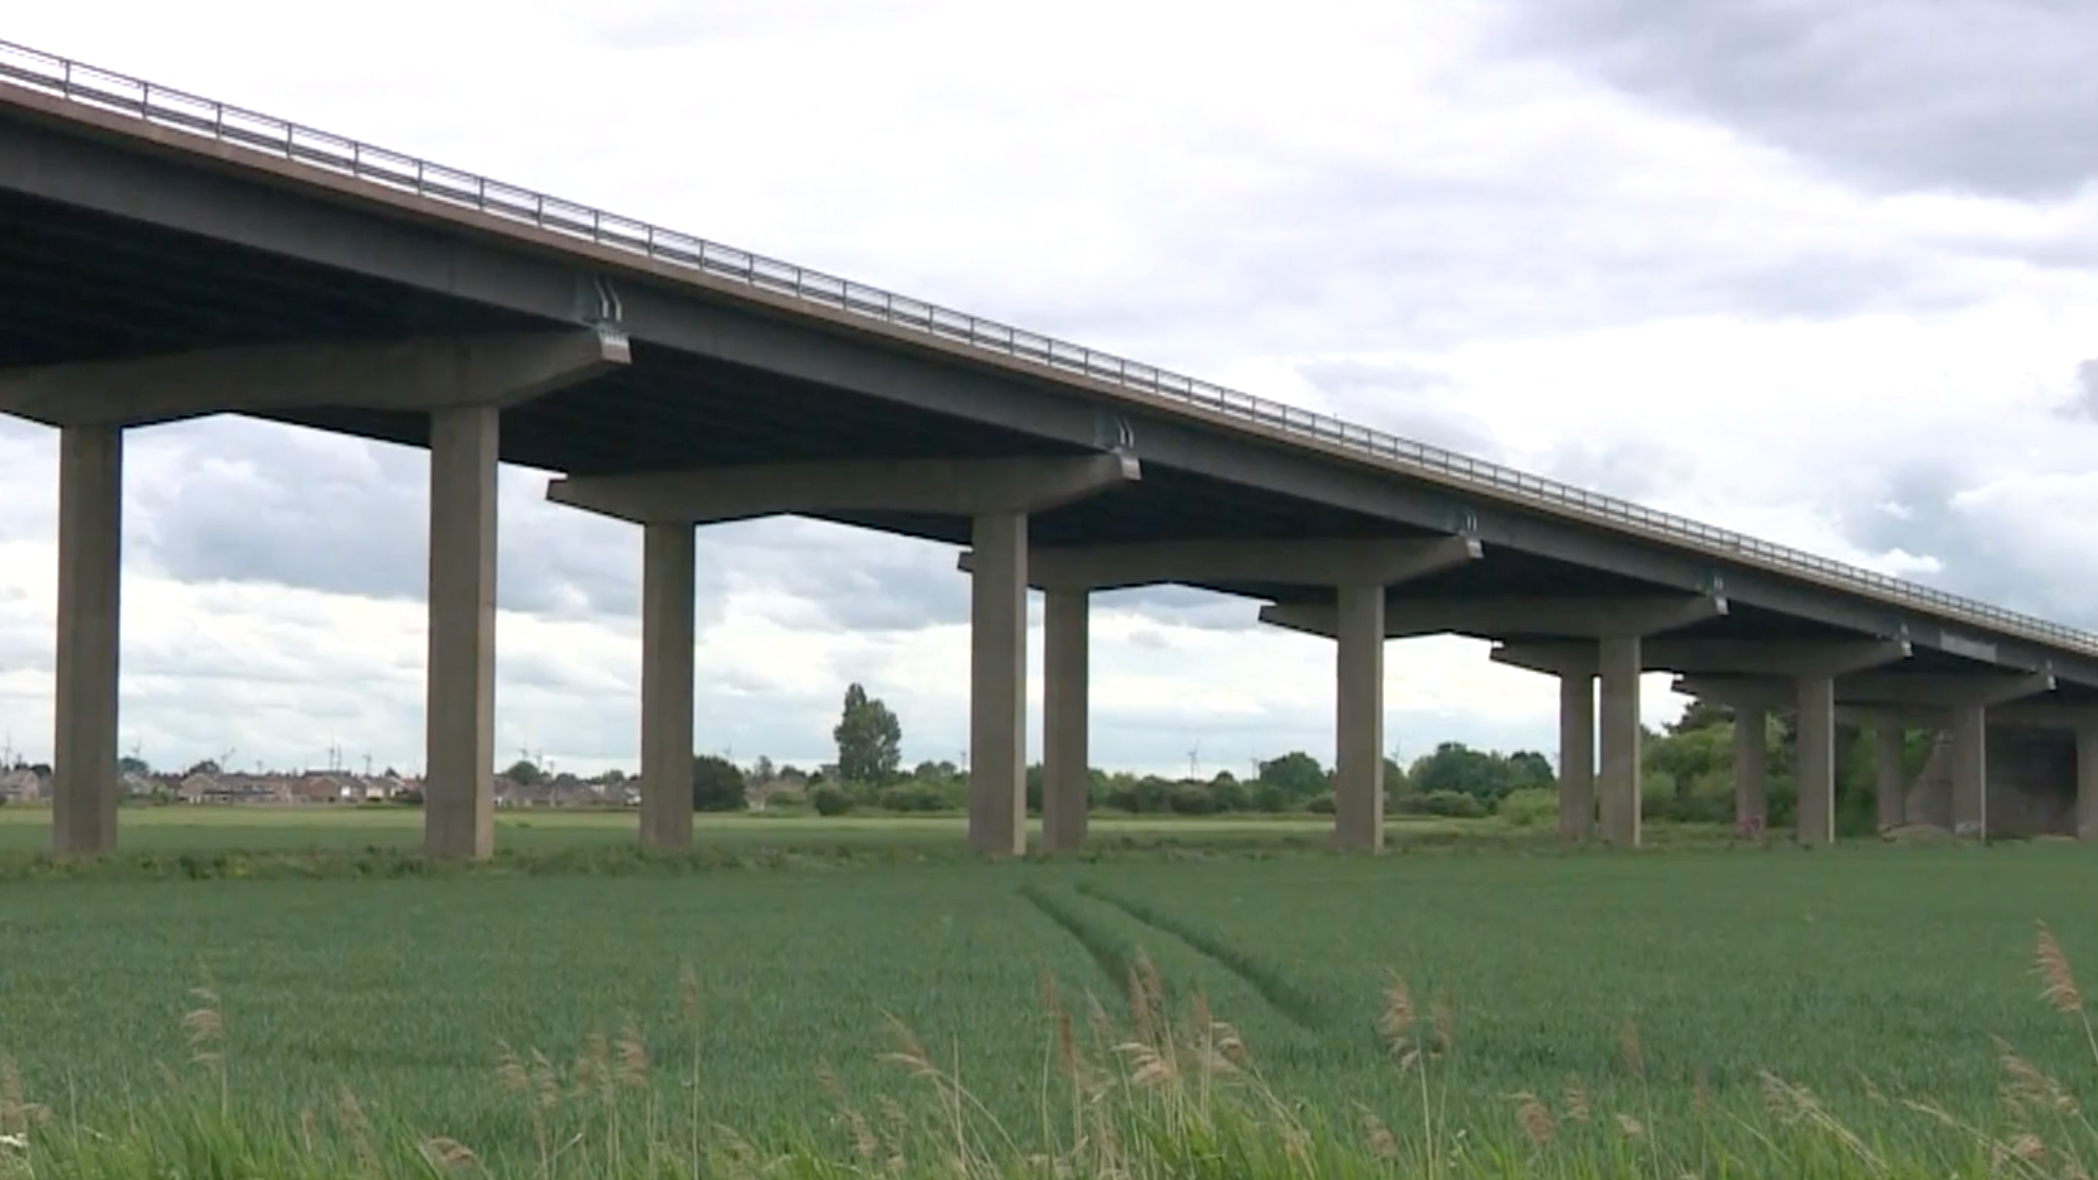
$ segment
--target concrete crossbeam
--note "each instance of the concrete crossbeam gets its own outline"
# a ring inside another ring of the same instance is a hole
[[[777,515],[834,512],[909,512],[984,517],[1037,513],[1139,481],[1141,465],[1129,454],[979,459],[920,459],[748,465],[627,475],[556,478],[548,482],[548,501],[641,524],[705,524]]]
[[[1510,635],[1549,635],[1598,639],[1652,635],[1727,614],[1727,599],[1714,595],[1621,598],[1575,598],[1509,597],[1389,602],[1385,627],[1388,639],[1454,633],[1490,639]],[[1322,604],[1275,604],[1261,608],[1259,619],[1263,623],[1331,638],[1335,632],[1335,607]]]
[[[1644,671],[1669,671],[1684,675],[1751,675],[1775,677],[1837,676],[1866,670],[1909,658],[1913,652],[1908,640],[1817,643],[1809,641],[1752,641],[1659,636],[1641,645]],[[1490,656],[1496,662],[1548,674],[1561,674],[1563,669],[1580,667],[1594,659],[1593,644],[1553,641],[1501,643]]]
[[[121,361],[89,362],[0,370],[0,412],[57,426],[138,425],[169,422],[217,413],[259,413],[310,407],[335,407],[428,412],[455,406],[512,406],[614,370],[631,362],[626,335],[609,326],[546,332],[368,342],[313,342],[202,350]]]
[[[1915,710],[1939,711],[1965,707],[1994,707],[2054,690],[2055,679],[2050,671],[2030,673],[1955,673],[1865,674],[1838,678],[1835,691],[1839,706],[1878,706],[1897,715]],[[1750,676],[1679,676],[1673,687],[1677,692],[1737,706],[1744,704],[1768,706],[1788,701],[1795,688],[1792,679]]]
[[[1174,541],[1075,547],[1038,547],[1029,554],[1029,576],[1036,588],[1099,591],[1165,583],[1219,583],[1242,582],[1327,586],[1350,585],[1389,585],[1413,580],[1480,558],[1480,542],[1467,536],[1429,539],[1333,538]],[[957,564],[964,573],[972,569],[973,555],[964,551]]]

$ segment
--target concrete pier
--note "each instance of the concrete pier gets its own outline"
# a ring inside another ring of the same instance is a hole
[[[59,535],[52,846],[57,853],[99,855],[114,851],[117,839],[119,674],[123,474],[123,432],[117,425],[63,427],[60,439]]]
[[[1890,831],[1906,824],[1906,779],[1904,774],[1905,730],[1898,725],[1881,725],[1873,729],[1876,803],[1876,825],[1881,832]]]
[[[1377,852],[1384,844],[1384,740],[1383,693],[1385,626],[1385,590],[1383,584],[1342,586],[1338,588],[1336,681],[1335,847],[1346,851]]]
[[[1597,780],[1602,839],[1614,847],[1631,848],[1640,844],[1642,785],[1640,712],[1641,638],[1635,635],[1603,637],[1599,643],[1600,715],[1600,772]]]
[[[1559,836],[1562,841],[1577,843],[1593,839],[1596,820],[1595,772],[1595,670],[1592,663],[1584,667],[1567,669],[1559,673]]]
[[[1044,664],[1042,846],[1045,851],[1068,852],[1081,848],[1086,838],[1090,797],[1089,738],[1089,591],[1083,588],[1051,587],[1044,594]]]
[[[431,414],[427,701],[426,708],[425,849],[431,856],[488,858],[494,849],[493,802],[499,411],[490,405],[446,408]]]
[[[1733,768],[1735,823],[1739,830],[1761,833],[1768,829],[1767,709],[1759,705],[1734,705]]]
[[[976,851],[996,855],[1022,855],[1026,850],[1025,773],[1027,637],[1027,517],[1017,512],[976,516],[972,531],[973,553],[970,704],[969,843]]]
[[[665,849],[689,848],[693,832],[693,790],[696,612],[696,537],[690,524],[651,524],[644,527],[644,568],[642,594],[641,810],[640,841],[646,847]]]
[[[1809,674],[1798,679],[1796,696],[1798,715],[1796,763],[1797,787],[1797,840],[1803,844],[1829,844],[1835,840],[1835,694],[1833,677]]]

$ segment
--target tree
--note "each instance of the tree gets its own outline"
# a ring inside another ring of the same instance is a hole
[[[1291,799],[1304,800],[1323,793],[1328,787],[1326,772],[1316,759],[1303,751],[1294,751],[1277,758],[1260,763],[1258,783],[1276,787]]]
[[[1692,698],[1687,704],[1681,718],[1665,727],[1670,736],[1678,735],[1691,731],[1729,725],[1733,719],[1732,707],[1700,698]]]
[[[151,773],[149,765],[143,760],[132,756],[120,757],[118,764],[120,773],[130,775],[147,776]]]
[[[881,700],[869,697],[862,685],[855,682],[846,690],[840,722],[832,732],[838,748],[838,774],[845,782],[879,786],[888,784],[899,778],[901,730],[897,718]]]
[[[739,811],[746,806],[744,771],[725,758],[710,754],[694,755],[692,777],[694,810],[706,812]]]
[[[537,786],[544,778],[543,772],[534,762],[521,759],[502,772],[502,777],[521,786]]]

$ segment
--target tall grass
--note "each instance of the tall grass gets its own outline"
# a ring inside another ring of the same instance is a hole
[[[404,1121],[377,1119],[347,1086],[326,1106],[288,1118],[244,1101],[233,1075],[228,1021],[209,977],[193,990],[182,1023],[191,1057],[186,1068],[161,1066],[155,1088],[131,1096],[122,1114],[91,1121],[26,1093],[13,1064],[0,1058],[0,1180],[261,1177],[318,1180],[481,1175],[559,1180],[651,1180],[684,1177],[1168,1178],[1287,1177],[1763,1177],[1887,1178],[1962,1176],[2089,1179],[2098,1163],[2098,1133],[2077,1096],[2091,1078],[2069,1083],[2040,1071],[2006,1042],[1996,1043],[2001,1100],[1987,1109],[1956,1111],[1922,1094],[1888,1094],[1863,1081],[1878,1116],[1866,1123],[1840,1121],[1813,1091],[1766,1071],[1758,1111],[1720,1110],[1693,1081],[1687,1126],[1661,1136],[1637,1027],[1620,1032],[1621,1067],[1638,1081],[1621,1107],[1607,1108],[1578,1084],[1557,1094],[1509,1093],[1499,1109],[1451,1109],[1449,1079],[1461,1066],[1457,1020],[1446,1002],[1419,1003],[1404,976],[1390,974],[1376,1026],[1391,1059],[1385,1083],[1343,1109],[1307,1107],[1276,1092],[1236,1028],[1213,1012],[1199,990],[1169,1011],[1165,982],[1146,956],[1134,953],[1113,1011],[1096,996],[1066,997],[1044,972],[1039,1005],[1046,1025],[1035,1128],[1009,1128],[972,1091],[958,1046],[928,1046],[899,1021],[888,1021],[895,1086],[870,1095],[851,1094],[827,1063],[812,1063],[812,1083],[828,1097],[829,1121],[752,1135],[709,1119],[708,1087],[735,1085],[707,1074],[698,976],[688,969],[680,979],[681,1062],[654,1061],[641,1028],[625,1019],[562,1056],[497,1044],[489,1081],[509,1095],[517,1117],[515,1142],[470,1144]],[[2098,1037],[2070,961],[2044,924],[2032,945],[2039,999],[2059,1014],[2098,1072]]]

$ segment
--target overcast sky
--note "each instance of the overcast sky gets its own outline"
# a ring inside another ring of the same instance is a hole
[[[111,0],[12,12],[9,39],[1073,339],[2069,622],[2098,620],[2098,137],[2098,6],[2081,0],[1346,2],[1253,6],[1108,0],[710,0],[482,5],[373,0],[350,6]],[[234,751],[236,764],[323,764],[330,745],[411,771],[420,767],[427,470],[422,454],[229,418],[138,431],[128,444],[123,735],[157,764]],[[860,680],[901,715],[907,758],[958,758],[966,740],[966,583],[952,549],[797,521],[710,528],[700,535],[699,745],[743,759],[823,760],[845,683]],[[1094,761],[1115,767],[1233,769],[1293,747],[1331,756],[1332,647],[1324,641],[1254,629],[1255,604],[1187,592],[1094,606]],[[538,750],[565,769],[633,764],[637,742],[639,530],[543,504],[544,473],[503,473],[498,759]],[[49,756],[56,434],[0,422],[0,720],[16,751]],[[1556,691],[1548,679],[1490,665],[1475,642],[1421,639],[1389,646],[1389,740],[1408,757],[1446,739],[1552,750]],[[1650,677],[1650,720],[1680,708]]]

